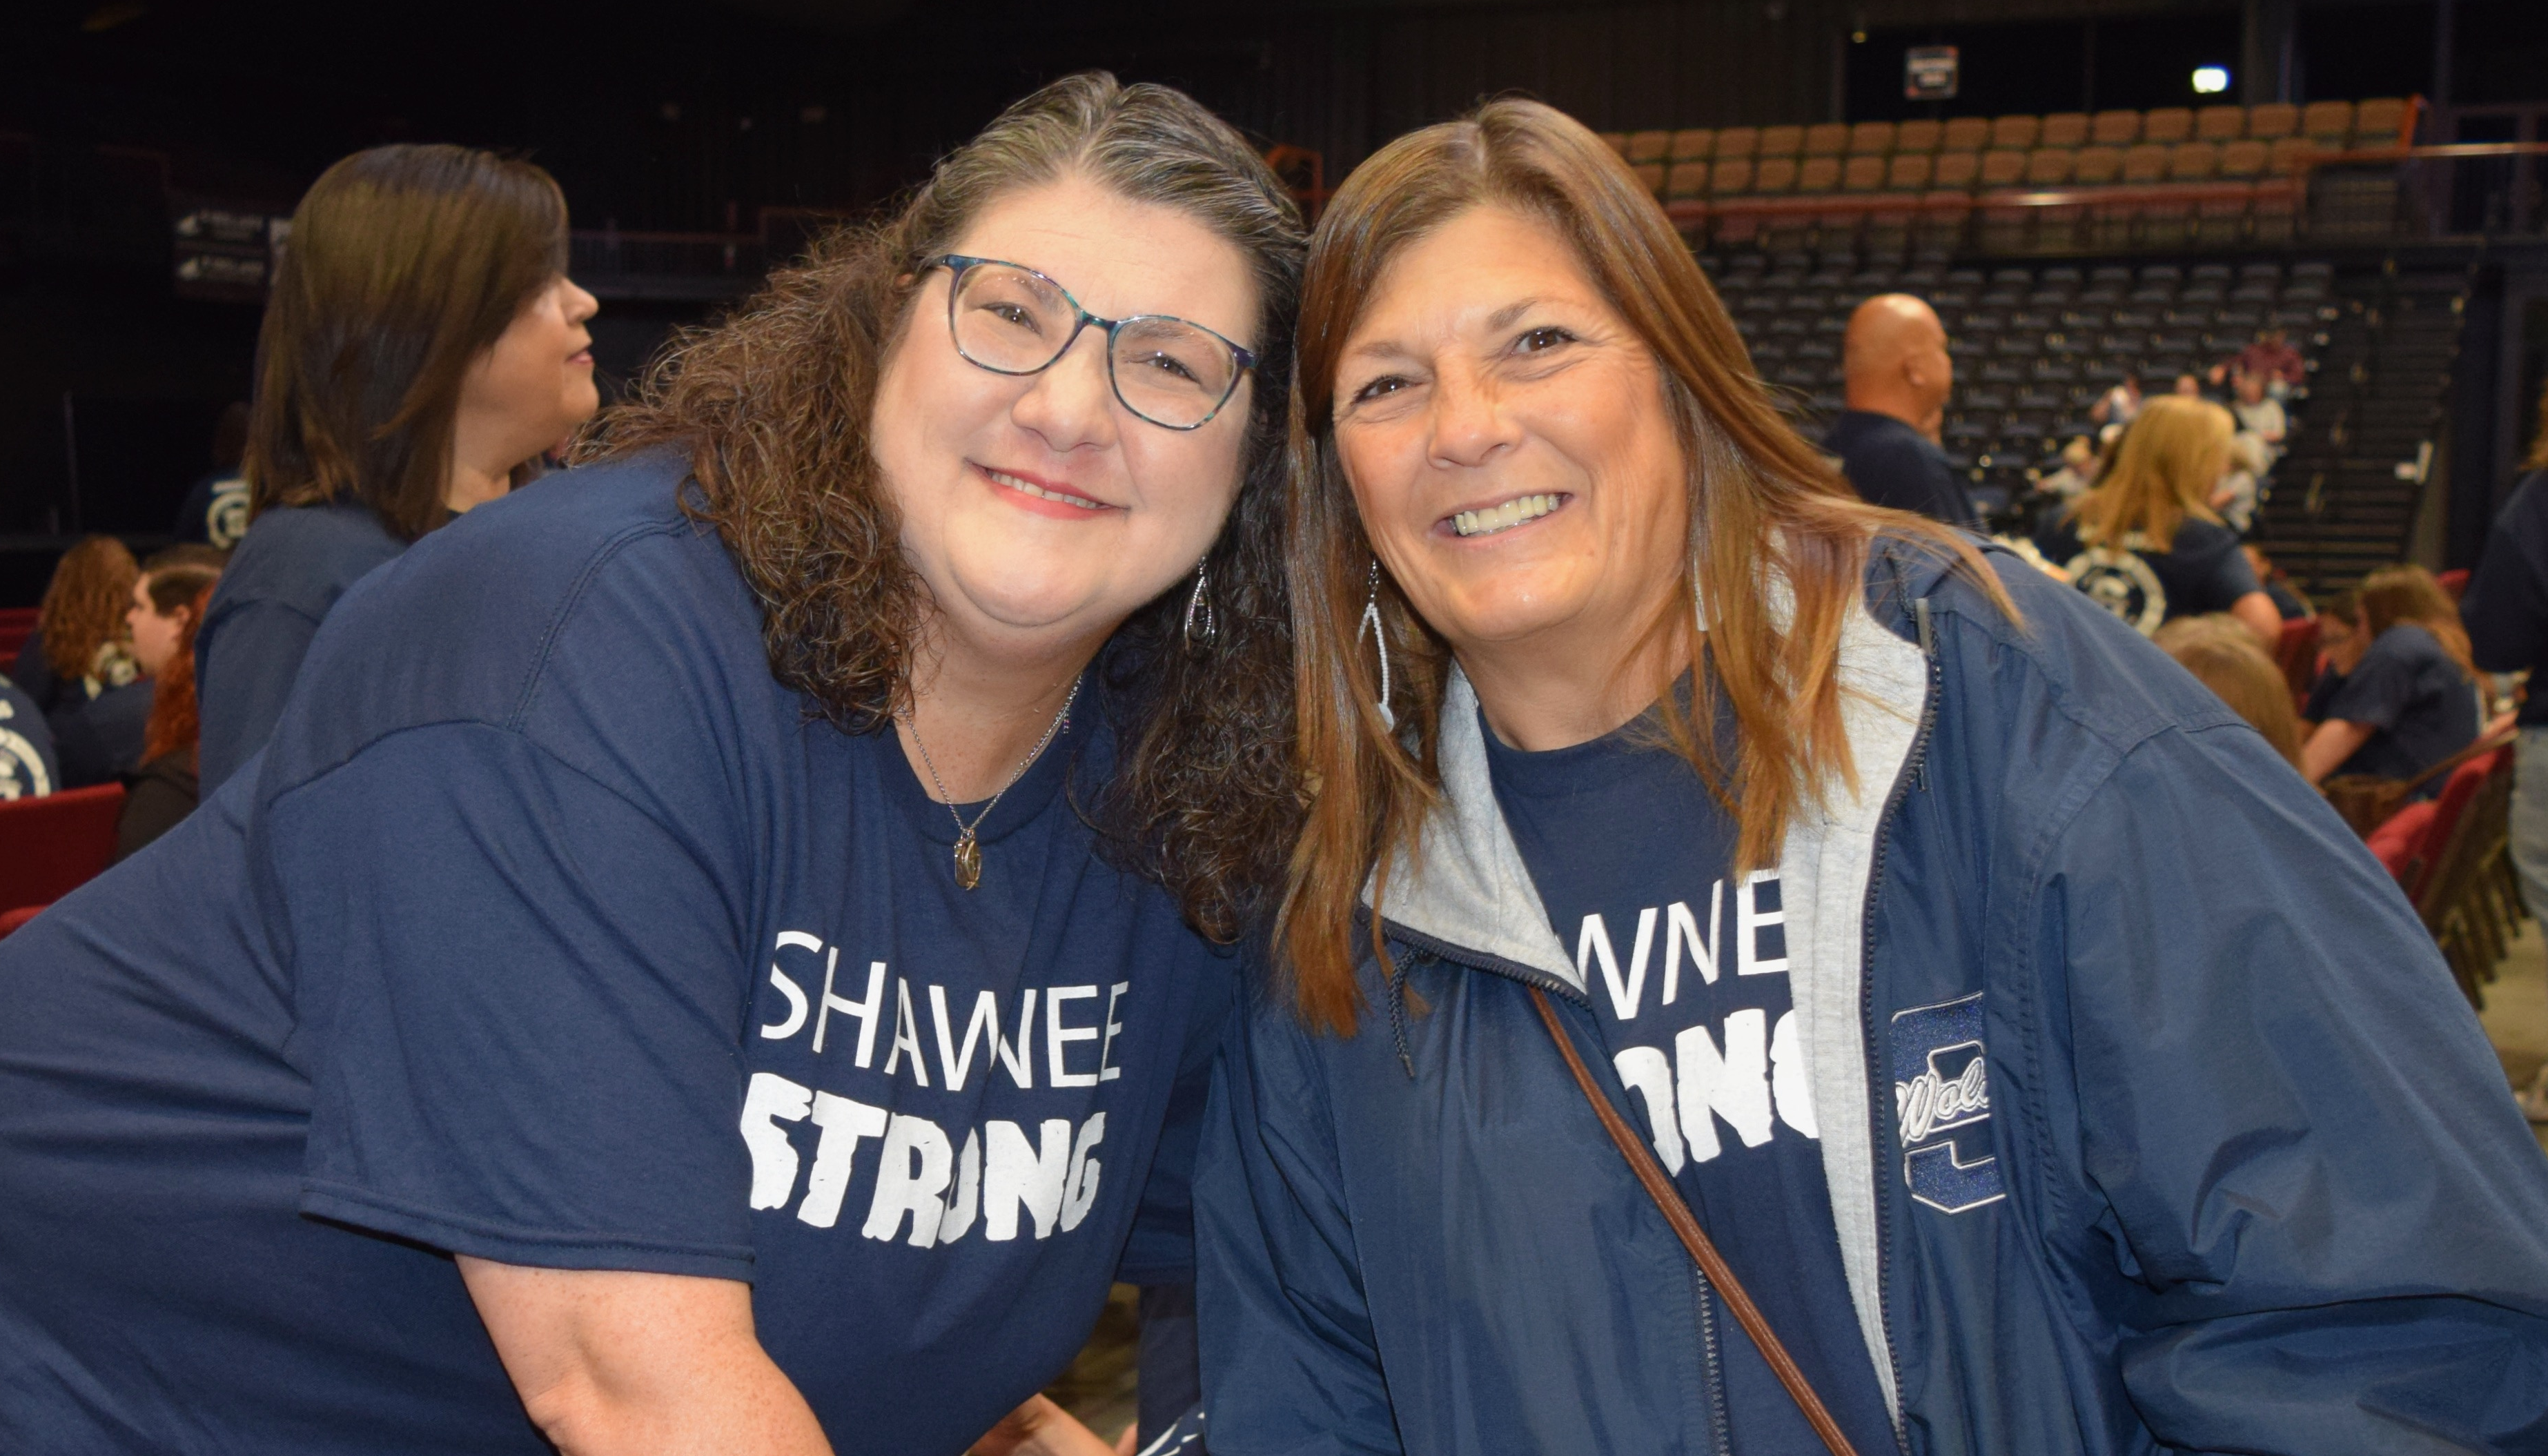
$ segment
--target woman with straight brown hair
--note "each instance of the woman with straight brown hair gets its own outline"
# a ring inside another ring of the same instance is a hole
[[[2279,638],[2281,617],[2240,549],[2238,537],[2207,502],[2230,468],[2235,424],[2228,410],[2204,399],[2172,395],[2152,399],[2135,417],[2096,487],[2043,524],[2036,543],[2049,561],[2063,568],[2076,588],[2147,636],[2173,617],[2227,611],[2270,646]]]
[[[598,305],[567,277],[567,206],[553,178],[530,163],[461,146],[397,144],[359,152],[332,165],[302,199],[281,256],[259,340],[259,376],[244,457],[252,521],[197,634],[204,790],[213,791],[269,738],[317,627],[351,584],[458,514],[505,494],[544,451],[559,446],[597,407],[587,323]]]
[[[1706,279],[1644,187],[1593,134],[1543,105],[1505,100],[1387,145],[1343,184],[1319,227],[1304,287],[1290,547],[1308,819],[1270,945],[1276,973],[1233,1024],[1197,1176],[1205,1378],[1214,1452],[1927,1451],[2002,1456],[2187,1450],[2513,1449],[2548,1420],[2548,1170],[2432,945],[2387,875],[2252,729],[2112,616],[2036,571],[1923,520],[1863,505],[1775,412]]]

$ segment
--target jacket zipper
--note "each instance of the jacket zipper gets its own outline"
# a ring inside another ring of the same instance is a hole
[[[1929,600],[1925,595],[1912,601],[1919,642],[1927,669],[1927,689],[1910,754],[1891,788],[1879,819],[1862,912],[1862,1024],[1872,1062],[1880,1057],[1873,1011],[1874,906],[1895,818],[1915,781],[1924,792],[1927,786],[1927,755],[1943,681],[1943,670],[1936,655]],[[1889,1305],[1889,1225],[1885,1213],[1885,1178],[1878,1172],[1873,1190],[1877,1247],[1876,1292],[1887,1362],[1895,1394],[1891,1424],[1898,1449],[1909,1456],[1907,1434],[1899,1410],[1902,1388],[1901,1369]],[[1881,1106],[1882,1083],[1889,1075],[1870,1091],[1869,1131],[1872,1161],[1881,1168],[1886,1132]]]
[[[1692,1265],[1698,1322],[1702,1338],[1704,1383],[1711,1424],[1712,1447],[1717,1456],[1735,1456],[1731,1445],[1730,1420],[1725,1405],[1721,1357],[1711,1300],[1712,1286],[1703,1272]]]

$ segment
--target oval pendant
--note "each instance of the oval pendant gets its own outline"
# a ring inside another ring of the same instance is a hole
[[[956,880],[959,887],[968,890],[975,888],[980,879],[980,852],[978,842],[970,831],[960,836],[954,849],[955,872]]]

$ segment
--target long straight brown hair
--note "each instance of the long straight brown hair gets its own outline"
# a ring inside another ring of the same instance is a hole
[[[472,361],[493,345],[524,307],[567,268],[567,216],[563,195],[550,175],[533,164],[456,145],[401,145],[375,147],[333,163],[304,195],[283,249],[258,343],[259,373],[244,464],[253,514],[278,506],[355,500],[371,506],[393,533],[412,541],[448,517],[443,503],[462,383]]]
[[[1891,532],[1962,561],[2012,616],[2005,594],[1971,546],[1934,522],[1866,505],[1774,410],[1731,321],[1684,242],[1620,157],[1583,126],[1542,103],[1507,99],[1392,141],[1341,186],[1316,231],[1305,282],[1291,446],[1295,496],[1289,536],[1303,771],[1314,792],[1275,932],[1301,1013],[1312,1026],[1350,1034],[1360,1011],[1352,928],[1366,880],[1372,881],[1371,948],[1385,960],[1380,919],[1392,870],[1413,864],[1421,828],[1440,798],[1437,747],[1450,651],[1385,583],[1379,600],[1392,655],[1395,733],[1383,725],[1375,654],[1356,634],[1374,560],[1333,439],[1334,395],[1340,355],[1389,262],[1408,246],[1470,209],[1495,205],[1543,222],[1571,243],[1589,277],[1655,356],[1684,459],[1689,508],[1688,566],[1661,620],[1620,623],[1621,634],[1647,643],[1698,619],[1704,589],[1706,629],[1652,686],[1672,745],[1737,816],[1740,866],[1774,864],[1790,819],[1834,782],[1857,785],[1841,713],[1838,649],[1875,532]],[[1690,724],[1716,722],[1720,694],[1737,730],[1733,763],[1721,763],[1713,737]],[[1692,678],[1692,709],[1682,713],[1671,683],[1685,669]]]

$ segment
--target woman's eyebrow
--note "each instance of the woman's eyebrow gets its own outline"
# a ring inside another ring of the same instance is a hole
[[[1544,301],[1536,297],[1529,297],[1511,303],[1490,315],[1486,325],[1491,329],[1501,329],[1508,326]]]

